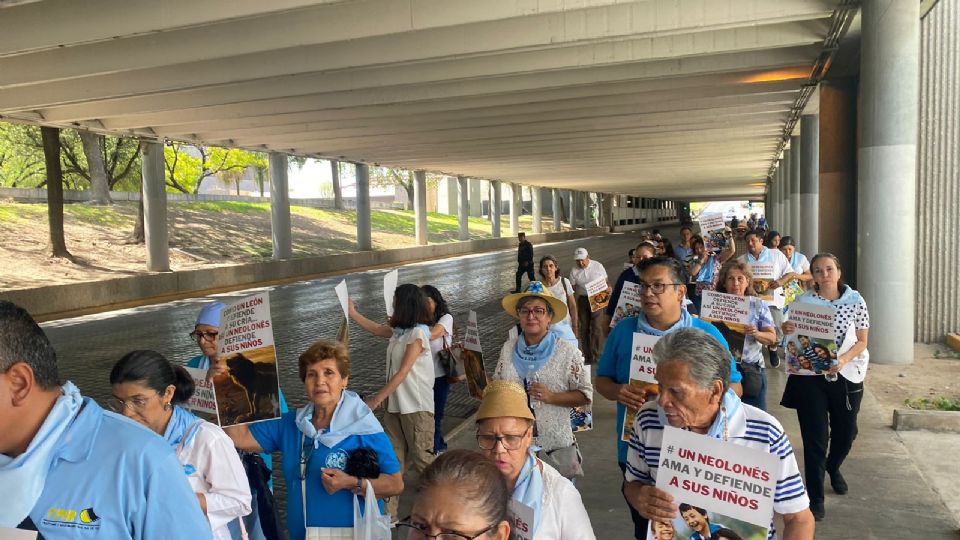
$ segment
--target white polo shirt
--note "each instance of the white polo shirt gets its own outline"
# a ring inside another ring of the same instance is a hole
[[[569,279],[575,290],[575,294],[581,296],[586,296],[587,293],[585,288],[586,284],[601,279],[608,279],[607,272],[602,264],[594,260],[590,260],[586,268],[579,268],[575,263],[569,274]]]

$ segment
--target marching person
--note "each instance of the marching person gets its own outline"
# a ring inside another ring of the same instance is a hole
[[[534,522],[526,525],[532,527],[530,536],[539,540],[592,540],[594,536],[589,517],[583,505],[581,497],[574,485],[549,464],[538,458],[532,449],[535,418],[528,405],[526,392],[522,386],[512,381],[494,380],[487,386],[477,413],[477,443],[484,455],[493,462],[504,476],[514,501],[532,510]]]
[[[336,342],[318,341],[299,356],[298,369],[308,401],[304,407],[284,414],[278,419],[232,426],[225,429],[237,448],[249,452],[281,452],[282,468],[287,487],[287,527],[291,540],[302,540],[307,537],[307,529],[321,529],[319,538],[342,538],[343,529],[354,527],[353,494],[365,495],[368,482],[379,499],[396,496],[403,492],[403,480],[398,461],[390,441],[372,411],[357,394],[347,389],[351,370],[351,360],[345,345]],[[372,450],[371,465],[377,475],[367,476],[346,470],[357,450]]]
[[[694,287],[689,296],[694,306],[695,313],[699,313],[702,303],[702,294],[704,290],[712,290],[716,289],[721,266],[734,256],[736,251],[735,241],[732,235],[727,243],[721,251],[717,253],[710,252],[706,249],[704,239],[696,234],[690,241],[693,251],[693,255],[687,267],[689,277]]]
[[[656,247],[651,243],[647,241],[643,241],[634,249],[634,262],[632,266],[625,269],[619,276],[614,287],[608,304],[605,310],[607,317],[612,319],[616,312],[616,308],[619,303],[623,288],[626,283],[639,283],[639,271],[637,267],[641,261],[656,257]]]
[[[529,394],[532,408],[536,417],[537,433],[534,441],[542,450],[542,456],[546,461],[560,465],[560,473],[569,478],[583,475],[579,463],[580,455],[571,426],[570,408],[591,404],[593,389],[580,352],[571,344],[550,331],[550,325],[562,321],[566,315],[566,305],[547,291],[540,282],[531,282],[524,293],[509,295],[502,300],[503,310],[520,321],[521,331],[516,338],[509,338],[503,345],[493,379],[514,381],[523,386]]]
[[[518,267],[515,274],[516,286],[512,292],[515,293],[521,292],[521,283],[523,274],[527,275],[529,281],[535,281],[533,266],[534,256],[533,244],[526,240],[525,232],[518,232],[518,252],[517,257]]]
[[[653,350],[657,380],[662,391],[657,401],[650,401],[641,408],[632,429],[625,473],[625,497],[641,516],[655,522],[666,522],[677,518],[681,507],[672,495],[656,487],[659,466],[656,459],[649,461],[649,456],[659,454],[666,425],[773,454],[779,458],[773,507],[775,513],[781,516],[784,524],[782,538],[789,540],[810,540],[814,538],[814,520],[809,510],[810,502],[801,480],[794,452],[780,423],[772,416],[754,407],[744,404],[730,388],[730,374],[729,351],[710,335],[696,328],[684,328],[667,334],[657,342]],[[769,528],[771,538],[777,534],[772,520]]]
[[[83,397],[75,385],[59,381],[56,352],[43,331],[24,309],[8,301],[0,301],[0,484],[5,490],[6,500],[0,507],[0,528],[18,528],[38,532],[46,540],[70,539],[85,536],[123,540],[142,540],[154,537],[157,531],[170,538],[211,539],[213,535],[181,466],[171,448],[155,435],[114,413],[106,412],[92,399]]]
[[[573,287],[568,278],[562,276],[557,259],[551,255],[546,255],[539,260],[539,273],[543,284],[553,297],[562,301],[567,308],[567,316],[560,322],[551,325],[551,330],[557,333],[559,337],[571,342],[577,348],[579,344],[577,337],[579,330],[578,314],[575,308],[576,302]]]
[[[812,281],[812,274],[810,270],[810,263],[806,256],[797,250],[794,239],[790,236],[783,236],[780,241],[778,249],[782,252],[796,273],[801,284],[805,286]]]
[[[842,271],[838,260],[834,255],[824,253],[814,256],[811,267],[815,288],[796,298],[795,303],[830,306],[836,309],[834,325],[836,342],[841,352],[837,357],[837,365],[828,370],[837,380],[831,381],[823,376],[789,374],[781,403],[784,407],[796,409],[803,439],[805,478],[811,501],[811,509],[818,520],[825,518],[824,495],[824,471],[830,476],[831,487],[839,496],[848,493],[848,486],[840,468],[851,449],[858,432],[857,419],[863,395],[863,385],[869,361],[868,343],[869,317],[866,302],[860,294],[842,281]],[[788,335],[796,333],[796,324],[787,320],[783,325],[783,332]]]
[[[140,350],[127,353],[113,367],[109,376],[116,411],[156,433],[173,449],[208,521],[215,540],[231,540],[232,536],[227,525],[251,513],[251,493],[243,465],[229,438],[219,426],[200,419],[184,408],[183,404],[191,397],[195,389],[192,377],[180,366],[175,366],[156,351]]]
[[[444,354],[448,354],[452,345],[454,320],[446,302],[439,290],[431,285],[424,285],[420,287],[426,296],[427,310],[432,324],[431,331],[430,350],[434,366],[434,422],[435,428],[434,435],[433,454],[438,455],[447,450],[447,444],[443,437],[442,422],[450,386],[450,375],[441,359]]]
[[[580,332],[579,336],[580,346],[586,364],[594,364],[599,358],[608,330],[609,321],[604,310],[592,311],[587,293],[586,284],[602,279],[606,282],[607,292],[611,291],[607,273],[602,264],[589,258],[589,254],[585,248],[577,248],[574,253],[575,267],[570,270],[569,279],[575,290],[577,315]]]

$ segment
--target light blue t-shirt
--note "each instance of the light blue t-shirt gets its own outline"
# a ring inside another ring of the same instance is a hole
[[[83,407],[61,438],[52,467],[41,495],[29,516],[39,533],[46,539],[87,539],[134,540],[158,538],[211,539],[212,535],[210,526],[174,452],[166,442],[155,433],[119,415],[105,411],[90,398],[84,398]]]
[[[347,458],[352,451],[359,448],[369,448],[376,452],[382,474],[395,474],[400,472],[400,465],[389,439],[384,432],[368,435],[351,435],[331,449],[322,444],[314,450],[312,439],[306,439],[306,448],[301,452],[302,435],[296,425],[296,412],[292,411],[282,415],[281,419],[252,423],[249,430],[260,446],[267,452],[282,452],[282,470],[287,487],[287,526],[291,540],[302,540],[305,536],[300,484],[300,455],[309,456],[306,474],[307,506],[307,525],[313,527],[353,527],[353,493],[348,490],[340,490],[332,494],[326,493],[321,480],[321,469],[326,468],[344,469]],[[382,500],[379,507],[383,513]]]
[[[597,369],[597,375],[607,377],[619,384],[628,384],[630,379],[630,368],[633,344],[633,335],[637,325],[637,317],[630,317],[621,320],[613,329],[609,335]],[[626,463],[628,443],[621,440],[621,430],[624,420],[626,407],[618,401],[617,406],[617,420],[616,424],[618,447],[618,462]],[[729,349],[728,343],[716,328],[711,324],[693,317],[691,327],[705,331],[719,341],[724,347]],[[741,383],[742,377],[736,368],[735,361],[731,354],[731,383]]]

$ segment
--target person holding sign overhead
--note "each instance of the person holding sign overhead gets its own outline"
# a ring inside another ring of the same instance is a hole
[[[110,378],[116,411],[148,428],[163,438],[175,453],[209,523],[215,540],[230,540],[232,536],[227,524],[251,513],[251,494],[244,468],[228,436],[216,425],[199,419],[182,406],[194,392],[194,381],[183,367],[173,365],[159,353],[146,349],[125,354],[112,368]]]
[[[642,261],[639,266],[642,312],[639,316],[626,318],[620,321],[609,336],[597,370],[597,391],[608,399],[617,402],[617,416],[618,462],[623,471],[626,467],[628,443],[622,437],[627,408],[637,410],[644,404],[649,396],[639,388],[631,385],[631,365],[634,355],[635,335],[659,337],[683,328],[698,328],[710,334],[726,349],[728,343],[712,324],[693,317],[682,307],[686,294],[686,286],[682,280],[683,270],[679,261],[670,257],[659,257]],[[646,537],[647,521],[631,507],[631,514],[635,527],[635,535],[638,540]],[[728,353],[732,386],[739,394],[741,375],[735,370],[734,359]]]
[[[365,330],[376,336],[390,338],[386,355],[387,384],[364,401],[373,411],[386,401],[387,409],[383,417],[384,428],[392,443],[403,475],[409,465],[420,474],[434,458],[434,397],[433,388],[435,380],[434,365],[430,347],[431,331],[428,325],[432,324],[426,294],[416,284],[401,284],[394,292],[392,310],[388,325],[382,325],[368,319],[359,312],[351,299],[349,303],[349,316]],[[387,513],[396,515],[400,498],[394,497],[387,503]]]
[[[388,438],[371,410],[357,394],[347,389],[351,367],[350,357],[345,345],[336,342],[318,341],[299,356],[298,369],[308,400],[304,407],[284,414],[278,419],[232,426],[225,429],[237,448],[250,452],[281,452],[284,478],[287,486],[287,526],[291,540],[353,537],[350,528],[354,527],[354,494],[363,495],[371,484],[377,499],[399,495],[404,489],[398,461]]]
[[[494,463],[503,475],[512,494],[510,505],[514,536],[521,539],[554,540],[592,540],[594,534],[580,495],[576,488],[554,468],[537,457],[531,449],[535,416],[528,405],[526,392],[522,386],[512,381],[496,380],[488,385],[477,413],[477,443],[484,455]]]
[[[527,390],[536,421],[537,430],[535,442],[542,450],[541,457],[556,467],[565,477],[572,478],[584,475],[580,466],[581,457],[572,429],[570,418],[570,408],[586,405],[592,402],[593,388],[580,351],[573,345],[550,330],[550,325],[561,321],[566,317],[567,306],[559,299],[552,296],[540,282],[531,282],[525,292],[506,296],[501,303],[507,313],[520,320],[521,332],[517,337],[509,339],[503,344],[493,379],[516,381]]]
[[[585,248],[577,248],[574,253],[575,267],[570,270],[569,280],[575,289],[577,317],[580,332],[578,336],[585,363],[592,364],[597,361],[602,350],[607,333],[609,321],[605,312],[601,309],[594,311],[591,307],[587,285],[596,283],[601,281],[606,282],[606,291],[611,291],[606,270],[601,263],[591,260]]]
[[[782,516],[784,528],[781,538],[788,540],[813,540],[815,524],[793,450],[781,425],[774,417],[754,407],[744,404],[730,387],[731,373],[729,351],[707,332],[694,328],[682,328],[666,334],[655,345],[653,352],[661,393],[657,401],[651,401],[643,405],[632,431],[625,472],[625,498],[642,517],[655,522],[668,522],[680,516],[681,508],[673,496],[656,486],[665,426],[672,426],[731,444],[761,451],[775,456],[775,492],[771,494],[773,512]],[[776,537],[772,514],[769,529],[771,537]],[[673,451],[665,448],[664,455]]]
[[[822,375],[789,375],[781,402],[784,407],[796,409],[804,448],[805,477],[811,500],[811,508],[818,520],[825,518],[824,495],[824,471],[830,475],[831,486],[836,493],[842,495],[847,493],[848,486],[839,469],[850,451],[857,434],[857,418],[863,394],[863,385],[869,361],[868,343],[869,315],[865,301],[861,295],[842,281],[842,271],[838,260],[834,255],[823,253],[815,256],[810,265],[816,288],[798,297],[794,303],[835,308],[834,329],[839,351],[836,365],[829,370],[832,381]],[[797,332],[796,324],[788,321],[783,323],[783,332],[788,335]]]

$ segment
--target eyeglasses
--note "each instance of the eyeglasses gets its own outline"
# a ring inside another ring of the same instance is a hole
[[[532,314],[538,317],[543,317],[549,312],[546,308],[522,308],[518,310],[519,317],[527,317]]]
[[[496,528],[496,525],[492,525],[483,530],[478,533],[472,535],[459,532],[442,532],[434,535],[427,532],[430,528],[428,525],[412,522],[411,517],[407,517],[396,524],[399,534],[401,540],[423,540],[427,539],[446,540],[474,540],[482,536]]]
[[[199,341],[203,339],[211,342],[216,340],[220,332],[205,332],[197,330],[192,331],[189,335],[192,339]]]
[[[494,435],[477,433],[476,438],[479,447],[484,450],[491,450],[495,449],[498,442],[503,445],[504,449],[509,450],[515,450],[519,448],[529,428],[521,434],[507,434],[499,436]]]
[[[148,397],[136,396],[127,400],[122,400],[118,398],[112,398],[109,403],[111,410],[118,413],[123,413],[126,408],[130,408],[135,411],[142,411],[153,397],[153,396]],[[156,397],[161,396],[157,392]]]
[[[641,282],[639,284],[639,289],[641,294],[649,290],[654,294],[657,295],[663,294],[666,290],[667,286],[677,286],[683,283],[654,283],[650,284]]]

